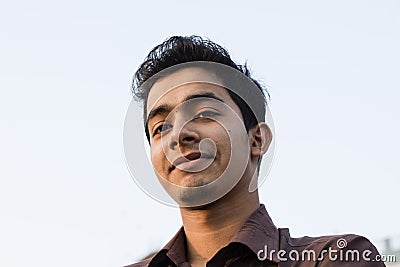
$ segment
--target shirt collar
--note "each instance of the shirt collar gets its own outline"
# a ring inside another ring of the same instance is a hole
[[[269,251],[279,251],[279,232],[269,215],[264,205],[262,203],[259,208],[253,213],[234,236],[230,243],[239,243],[248,247],[254,254],[258,255],[260,250],[267,254],[265,259],[278,263],[279,261],[275,253],[270,257]],[[174,237],[163,247],[163,249],[154,256],[149,265],[150,267],[152,262],[157,262],[162,257],[167,257],[171,260],[178,266],[184,262],[186,262],[186,239],[183,226],[181,227]]]
[[[148,265],[148,266],[152,266],[158,262],[166,261],[166,257],[167,257],[174,262],[176,266],[186,261],[186,239],[183,226],[180,229],[175,235],[159,252],[154,255]]]

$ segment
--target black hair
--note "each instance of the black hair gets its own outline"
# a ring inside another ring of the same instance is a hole
[[[146,124],[147,116],[146,112],[147,106],[147,98],[152,86],[141,86],[148,80],[156,74],[173,66],[185,63],[199,61],[212,62],[222,64],[230,67],[238,71],[250,80],[253,86],[246,86],[242,91],[240,95],[244,94],[248,96],[246,101],[232,90],[227,90],[231,98],[239,108],[242,114],[244,120],[244,124],[247,131],[253,127],[259,122],[264,120],[267,101],[266,100],[263,88],[258,81],[252,78],[250,71],[246,64],[242,65],[236,64],[231,58],[227,50],[221,46],[207,39],[197,36],[173,36],[152,49],[136,72],[133,79],[132,90],[135,99],[143,103],[143,115],[147,139],[150,140],[149,133]],[[269,98],[269,92],[265,91]],[[250,102],[251,108],[246,102]],[[249,88],[258,88],[252,90]],[[253,113],[254,109],[257,114]]]

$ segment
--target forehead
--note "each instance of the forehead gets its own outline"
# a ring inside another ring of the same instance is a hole
[[[154,84],[150,90],[147,101],[147,108],[146,113],[148,114],[155,107],[159,105],[165,104],[173,106],[179,104],[186,97],[191,94],[210,92],[229,102],[232,102],[228,92],[223,86],[222,80],[212,73],[201,68],[189,67],[175,72],[167,76],[160,79]]]

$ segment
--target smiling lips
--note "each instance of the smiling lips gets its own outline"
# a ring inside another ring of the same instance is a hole
[[[202,154],[199,152],[193,152],[183,156],[179,157],[175,160],[174,160],[172,165],[170,169],[171,171],[177,168],[180,170],[185,171],[200,171],[206,168],[210,164],[210,160],[214,158],[206,154]]]

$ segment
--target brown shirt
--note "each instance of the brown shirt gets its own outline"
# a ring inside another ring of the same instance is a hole
[[[270,266],[279,266],[283,267],[290,266],[306,267],[313,266],[327,267],[334,266],[363,266],[367,267],[380,266],[385,266],[383,262],[379,261],[379,253],[369,240],[361,236],[349,234],[345,235],[324,236],[318,237],[307,237],[295,238],[291,237],[287,228],[276,228],[263,205],[261,205],[250,217],[236,234],[228,245],[220,249],[207,263],[206,267],[223,267],[228,266],[232,267],[245,266],[253,267]],[[189,267],[191,266],[186,257],[186,239],[183,226],[167,245],[152,257],[127,267],[142,267],[147,266],[151,267],[155,266],[159,267]]]

